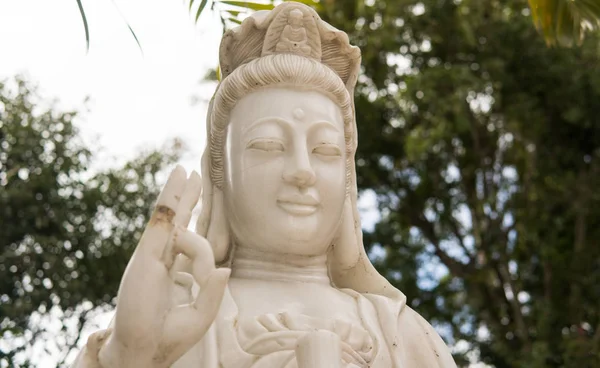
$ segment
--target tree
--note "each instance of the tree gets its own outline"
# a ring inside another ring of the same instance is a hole
[[[600,365],[600,292],[599,195],[593,190],[600,185],[600,73],[594,66],[600,62],[599,34],[590,34],[584,42],[584,31],[598,26],[599,5],[594,1],[449,1],[427,0],[383,1],[340,0],[320,2],[317,9],[324,19],[349,33],[352,43],[362,47],[364,68],[357,87],[356,107],[360,141],[357,156],[359,188],[376,193],[382,218],[365,239],[380,270],[406,294],[411,305],[433,322],[456,349],[457,362],[466,366],[469,360],[483,361],[497,367],[596,367]],[[535,23],[544,34],[547,44],[581,43],[578,49],[547,48],[531,23],[532,10]]]
[[[586,34],[592,31],[597,31],[600,27],[600,3],[596,0],[528,0],[533,21],[548,45],[557,45],[570,46],[574,44],[581,44]],[[219,14],[224,30],[230,25],[240,24],[243,16],[252,11],[273,9],[274,4],[282,1],[268,0],[256,2],[230,0],[211,0],[209,9]],[[319,11],[329,11],[340,6],[345,1],[326,0],[322,1],[316,0],[293,0],[312,6]],[[196,23],[209,4],[209,0],[189,0],[189,10],[194,15]],[[75,0],[78,7],[83,24],[86,41],[86,48],[89,49],[90,41],[89,27],[86,14],[81,0]],[[140,48],[140,43],[132,27],[125,21],[131,34]],[[470,3],[472,0],[457,0],[457,3]],[[362,7],[367,1],[361,0],[356,3]]]
[[[548,45],[555,45],[570,46],[574,44],[581,44],[586,34],[592,31],[597,31],[600,27],[600,3],[596,0],[528,0],[533,21]],[[271,9],[278,1],[271,0],[262,2],[236,1],[226,0],[212,0],[210,4],[210,10],[218,13],[225,29],[228,25],[240,23],[240,14],[244,15],[252,11]],[[335,9],[340,9],[344,1],[337,0],[294,0],[314,7],[319,12],[329,12]],[[209,2],[208,0],[189,0],[189,9],[194,12],[196,21],[207,6]],[[457,3],[463,3],[467,5],[473,1],[469,0],[458,0]],[[364,7],[367,1],[357,1],[357,6]],[[85,25],[85,15],[82,13]]]
[[[93,153],[83,143],[73,122],[80,116],[77,111],[60,111],[54,104],[41,100],[32,84],[20,77],[0,83],[0,343],[0,366],[27,366],[34,345],[44,341],[45,348],[66,355],[76,346],[85,321],[100,308],[112,305],[121,276],[140,235],[160,186],[159,172],[178,159],[181,146],[177,142],[161,151],[144,152],[122,167],[99,172],[93,169]],[[50,322],[57,322],[59,318],[63,320],[59,336],[48,330]]]
[[[376,192],[382,217],[374,231],[364,236],[368,245],[384,255],[376,258],[378,268],[408,296],[409,303],[436,325],[452,344],[461,347],[456,359],[465,366],[468,355],[496,367],[596,367],[600,365],[600,298],[599,195],[594,190],[600,182],[600,72],[594,66],[600,62],[599,36],[591,34],[578,49],[547,48],[528,19],[530,10],[525,1],[377,1],[365,6],[359,0],[336,1],[334,9],[321,14],[338,28],[351,31],[351,41],[363,50],[363,72],[357,92],[356,108],[359,127],[358,175],[360,189]]]

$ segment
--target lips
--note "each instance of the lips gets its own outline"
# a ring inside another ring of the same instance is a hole
[[[285,211],[292,214],[302,216],[307,216],[315,213],[318,209],[320,203],[313,197],[309,195],[295,195],[289,197],[279,198],[277,201],[277,205]]]

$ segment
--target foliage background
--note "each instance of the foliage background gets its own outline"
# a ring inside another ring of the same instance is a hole
[[[408,296],[409,304],[431,321],[451,345],[460,367],[479,362],[495,367],[600,367],[600,249],[599,245],[600,117],[600,55],[598,34],[590,33],[574,48],[548,47],[548,33],[541,37],[531,19],[540,10],[524,0],[490,1],[383,1],[335,0],[314,4],[324,19],[349,33],[352,42],[363,49],[363,69],[356,97],[360,141],[357,162],[360,189],[364,193],[375,193],[381,216],[373,230],[364,234],[376,267]],[[158,189],[161,169],[177,160],[181,148],[176,144],[157,152],[147,152],[123,167],[100,172],[88,170],[94,154],[80,142],[72,122],[78,112],[65,112],[44,104],[28,82],[18,79],[0,84],[0,299],[0,332],[3,340],[12,342],[8,349],[0,349],[0,366],[27,366],[20,352],[38,338],[61,346],[65,350],[77,346],[81,323],[99,308],[111,307],[121,275]],[[224,26],[232,26],[243,16],[232,2],[192,3],[192,13],[208,9],[222,13]],[[64,337],[48,336],[40,319],[54,310],[65,315]]]

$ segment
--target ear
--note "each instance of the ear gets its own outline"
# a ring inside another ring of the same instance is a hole
[[[211,244],[216,264],[222,263],[227,257],[229,249],[229,235],[227,223],[225,215],[222,191],[212,182],[210,174],[211,163],[209,146],[207,146],[203,154],[201,163],[203,184],[202,203],[202,210],[196,226],[196,232],[207,239]],[[212,106],[212,99],[209,111],[209,117]]]
[[[226,260],[229,250],[230,241],[228,228],[226,219],[223,192],[217,187],[213,186],[212,201],[210,216],[210,223],[209,223],[206,237],[212,247],[216,264],[220,264]]]
[[[344,206],[342,221],[339,229],[339,233],[333,245],[333,256],[336,267],[340,270],[345,270],[354,267],[358,262],[360,253],[359,251],[358,236],[357,232],[361,231],[360,226],[360,222],[356,219],[349,196],[347,196]]]

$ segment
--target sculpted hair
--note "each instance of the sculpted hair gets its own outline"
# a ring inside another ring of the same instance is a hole
[[[211,161],[210,174],[213,183],[217,188],[222,189],[224,170],[224,150],[230,113],[238,101],[245,96],[261,88],[276,87],[288,87],[296,89],[302,89],[320,92],[328,97],[340,107],[344,123],[344,131],[346,146],[346,176],[347,190],[350,183],[350,168],[353,163],[353,152],[355,145],[353,141],[354,117],[352,98],[339,76],[328,67],[315,60],[292,54],[274,54],[255,59],[238,67],[221,82],[214,96],[213,109],[210,116],[211,122],[211,129],[209,133],[209,141]]]

